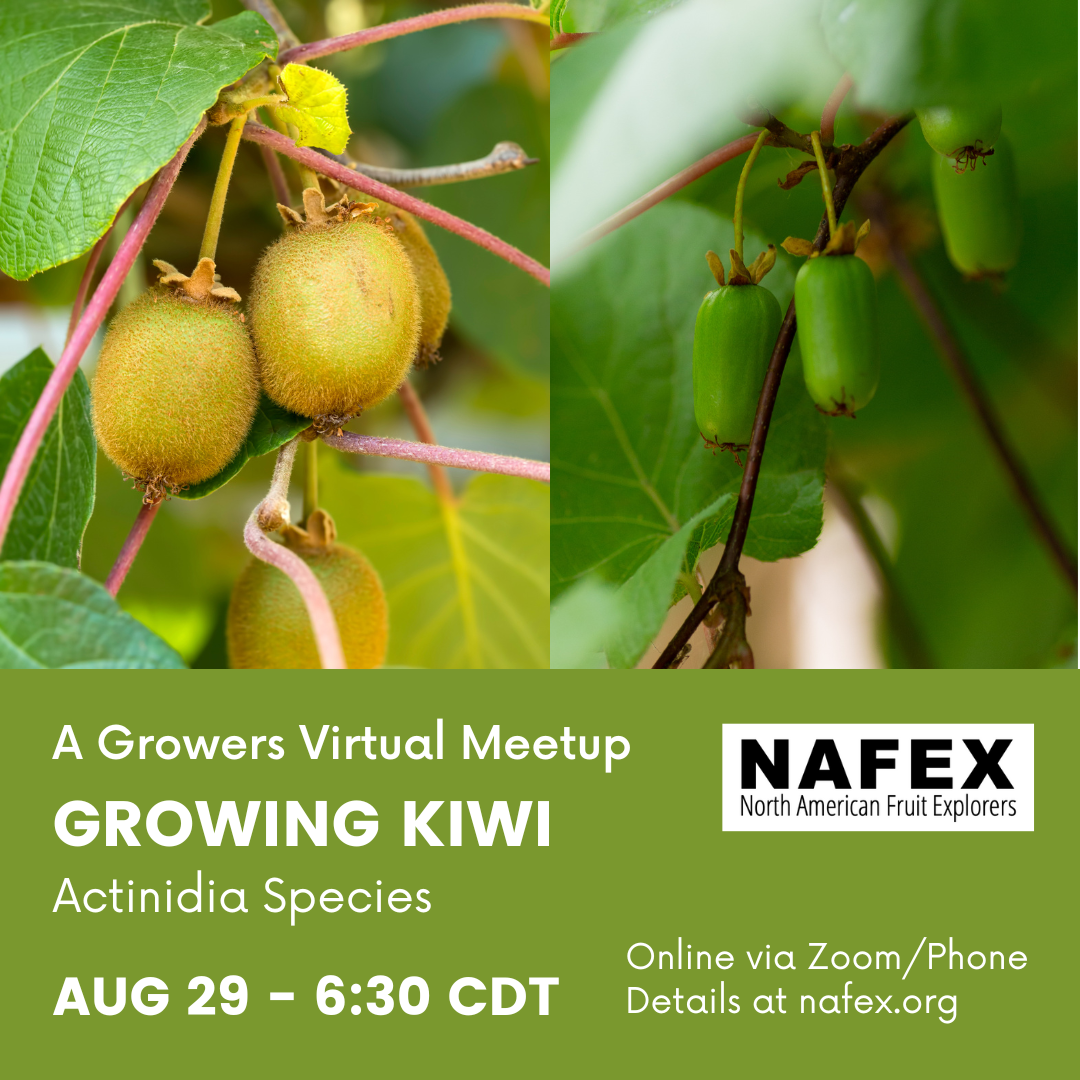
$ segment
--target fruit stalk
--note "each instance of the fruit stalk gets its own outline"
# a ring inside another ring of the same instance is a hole
[[[229,184],[246,117],[242,114],[231,122],[220,164],[204,229],[199,258],[215,259],[217,246]]]
[[[841,105],[853,86],[853,81],[849,75],[845,74],[838,83],[824,106],[820,129],[822,142],[827,145],[831,145],[834,141],[835,135],[835,119]]]
[[[522,20],[548,26],[548,16],[526,5],[513,3],[482,3],[432,11],[425,14],[380,25],[337,37],[324,39],[290,48],[281,53],[277,62],[283,67],[289,63],[306,63],[317,58],[439,26],[490,18]]]
[[[344,452],[387,457],[417,462],[428,465],[438,465],[474,471],[521,477],[546,483],[550,481],[550,463],[502,455],[439,446],[396,439],[368,436],[346,432],[341,435],[322,435],[323,441],[334,448]]]
[[[104,584],[107,591],[115,597],[121,587],[162,504],[163,499],[159,499],[141,505],[135,521]]]
[[[206,121],[204,117],[178,152],[158,173],[151,186],[130,231],[126,235],[80,319],[37,403],[15,449],[0,487],[0,547],[2,547],[15,507],[37,450],[86,349],[105,318],[129,271],[141,249],[163,206],[191,147],[204,129]]]
[[[825,204],[829,227],[829,237],[834,236],[837,226],[837,215],[834,205],[827,168],[824,160],[819,132],[812,132],[811,138],[821,182],[823,198]]]
[[[732,584],[737,583],[738,565],[745,542],[770,421],[784,369],[794,338],[796,326],[795,309],[793,300],[789,305],[772,354],[756,412],[751,440],[735,511],[722,557],[703,594],[656,661],[653,668],[669,668],[697,628],[718,604],[726,621],[739,612],[725,608],[725,597],[732,597]],[[867,167],[913,117],[909,115],[887,120],[860,145],[842,150],[836,171],[837,180],[833,193],[836,211],[841,213],[854,186]],[[743,642],[723,633],[710,661],[715,667],[728,667],[727,661],[738,659]],[[830,235],[828,218],[823,216],[813,246],[818,252],[825,247]]]
[[[255,557],[279,569],[293,581],[301,595],[310,619],[320,659],[323,669],[343,669],[347,667],[338,627],[329,602],[323,589],[315,575],[302,558],[284,546],[269,539],[259,527],[257,517],[259,510],[258,506],[252,513],[244,528],[244,543]]]
[[[768,129],[762,129],[755,141],[744,164],[737,187],[734,214],[734,236],[735,250],[741,260],[743,257],[743,211],[745,188],[750,171],[757,157],[761,147],[768,133]]]
[[[315,439],[306,444],[302,512],[305,523],[318,506],[318,458],[317,453],[318,443]]]
[[[886,239],[890,260],[895,268],[903,288],[981,428],[1032,528],[1076,595],[1078,585],[1077,561],[1046,509],[1028,472],[1012,445],[992,404],[979,382],[974,370],[942,311],[891,229],[883,199],[875,194],[867,203],[874,221],[881,229]]]
[[[295,146],[291,140],[264,126],[248,122],[243,131],[244,138],[269,147],[300,163],[315,172],[329,177],[349,187],[406,210],[418,217],[455,233],[500,257],[528,273],[546,286],[550,286],[550,271],[540,263],[489,232],[429,204],[365,176],[309,149]]]

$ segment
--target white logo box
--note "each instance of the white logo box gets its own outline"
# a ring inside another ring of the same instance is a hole
[[[1034,831],[1034,724],[723,724],[722,831]],[[754,782],[744,787],[744,755],[747,765],[745,779]]]

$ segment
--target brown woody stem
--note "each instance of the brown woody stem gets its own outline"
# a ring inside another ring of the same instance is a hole
[[[657,668],[669,668],[679,652],[712,609],[719,605],[725,625],[715,650],[707,662],[707,667],[750,666],[753,659],[744,635],[745,596],[742,592],[738,567],[746,537],[772,413],[796,329],[795,305],[792,299],[785,316],[768,367],[756,411],[749,448],[735,511],[722,558],[703,594],[653,666]],[[855,184],[867,167],[910,120],[910,115],[886,121],[859,146],[842,148],[839,153],[833,197],[836,215],[840,215]],[[814,249],[821,252],[829,238],[829,216],[823,215],[814,242]]]
[[[865,204],[874,222],[885,236],[890,260],[897,272],[901,285],[987,440],[1034,532],[1075,595],[1078,584],[1076,555],[1069,548],[1045,506],[1029,473],[1011,442],[991,401],[981,385],[973,367],[941,308],[906,253],[893,228],[888,202],[879,191],[867,192]]]

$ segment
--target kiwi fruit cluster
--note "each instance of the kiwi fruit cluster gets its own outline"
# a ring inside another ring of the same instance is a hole
[[[312,420],[316,432],[333,430],[390,395],[403,383],[412,365],[435,363],[450,311],[450,287],[434,250],[414,216],[384,202],[352,202],[346,197],[328,207],[321,189],[304,190],[304,214],[280,205],[287,233],[263,253],[253,277],[247,315],[238,313],[239,293],[221,284],[213,259],[202,258],[190,276],[161,261],[159,283],[115,316],[103,344],[92,389],[93,422],[99,445],[153,502],[215,476],[238,454],[250,429],[261,391],[278,404]],[[315,571],[335,613],[349,668],[373,668],[384,662],[387,640],[387,604],[378,575],[361,553],[336,542],[335,524],[325,511],[315,510],[303,528],[285,524],[281,539]],[[253,558],[237,580],[229,609],[227,635],[231,666],[242,668],[318,668],[320,662],[305,606],[294,584],[278,569]]]
[[[379,668],[385,659],[388,633],[387,603],[379,577],[367,559],[357,550],[336,542],[336,530],[331,516],[321,509],[310,514],[305,529],[287,524],[282,531],[282,541],[308,564],[323,587],[337,622],[348,669]],[[321,663],[305,605],[294,583],[279,569],[253,558],[241,573],[233,589],[226,625],[229,660],[231,668],[321,668]]]

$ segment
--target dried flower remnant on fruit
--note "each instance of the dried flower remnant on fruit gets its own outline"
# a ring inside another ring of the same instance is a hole
[[[148,503],[214,476],[234,458],[249,430],[259,400],[254,351],[245,325],[233,306],[241,299],[235,290],[221,285],[213,260],[204,257],[189,276],[163,261],[155,261],[161,281],[114,318],[104,341],[92,387],[93,421],[98,442],[107,455],[143,492]]]
[[[349,669],[378,668],[385,660],[388,630],[387,603],[379,577],[367,559],[357,550],[336,542],[336,528],[330,514],[318,509],[310,515],[305,528],[285,524],[281,541],[309,565],[326,593],[338,626]],[[242,572],[234,587],[227,619],[227,636],[230,665],[234,668],[317,668],[321,666],[307,611],[297,588],[282,571],[254,558]]]

